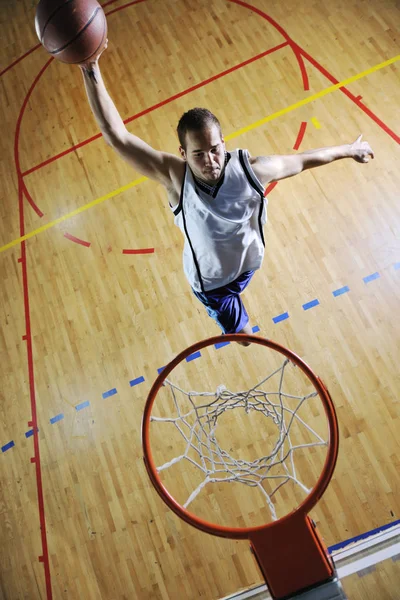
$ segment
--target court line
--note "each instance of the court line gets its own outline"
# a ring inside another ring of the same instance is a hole
[[[289,45],[286,41],[265,51],[204,80],[145,109],[127,118],[123,121],[125,125],[164,106],[209,84],[233,72],[283,48]],[[28,169],[22,173],[22,178],[40,169],[90,143],[101,138],[103,134],[100,132],[83,141],[40,163]]]
[[[15,60],[1,71],[0,72],[0,77],[6,73],[9,70],[16,65],[33,52],[41,47],[41,43],[39,43],[33,47]],[[119,7],[118,9],[114,9],[105,15],[107,16],[122,9],[137,3],[138,2],[132,2],[127,5]],[[111,0],[103,4],[102,5],[103,10],[108,6],[115,3],[118,0]],[[142,1],[144,0],[137,0]]]
[[[88,408],[91,404],[88,400],[76,405],[64,398],[62,399],[73,409],[75,409],[74,415],[78,411]],[[321,303],[318,298],[301,305],[304,311],[317,306],[326,307],[325,303]],[[358,540],[363,539],[364,534],[342,542],[330,548],[336,550]],[[331,291],[333,298],[340,296],[344,293],[350,292],[349,286],[347,286]],[[289,313],[287,312],[270,319],[277,325],[281,322],[289,318]],[[51,424],[55,424],[65,419],[64,413],[60,413],[47,420]],[[142,375],[128,382],[131,388],[146,381],[144,376]],[[102,399],[106,399],[119,393],[116,387],[101,394]],[[381,277],[379,273],[375,273],[360,279],[365,282],[378,280]],[[12,440],[1,447],[4,452],[16,446],[14,440]],[[191,355],[186,358],[187,363],[202,356],[200,352]],[[222,341],[214,345],[217,350],[231,343]],[[400,263],[396,262],[391,265],[394,270],[399,270]],[[253,334],[261,331],[257,324],[252,329]],[[33,429],[25,433],[26,438],[33,436]],[[165,366],[156,369],[158,373],[162,372]],[[381,527],[368,533],[375,533],[381,530]],[[294,305],[291,310],[297,308]],[[81,436],[72,436],[76,438]],[[32,425],[31,421],[28,425]]]
[[[283,115],[308,104],[329,94],[343,87],[392,64],[400,60],[400,55],[397,55],[388,60],[378,64],[368,69],[324,89],[304,99],[270,115],[234,132],[225,138],[227,140],[233,139]]]
[[[20,243],[53,227],[58,224],[71,218],[117,195],[148,180],[148,177],[141,177],[105,195],[98,198],[87,204],[40,227],[22,236],[0,248],[0,253]]]
[[[360,96],[357,97],[344,87],[341,91],[351,100],[371,119],[393,139],[400,145],[400,136],[396,134],[374,113],[362,102]],[[302,54],[311,64],[313,66],[333,84],[337,84],[338,80],[333,76],[319,63],[310,55],[305,50],[301,49]]]
[[[226,142],[238,137],[243,134],[255,129],[277,118],[304,106],[370,74],[386,67],[400,60],[400,55],[397,55],[364,71],[326,88],[296,103],[290,105],[233,133],[225,137]],[[101,203],[122,193],[127,190],[137,186],[149,179],[146,177],[141,177],[107,194],[106,194],[83,206],[40,227],[0,247],[0,253],[55,226],[56,225],[73,217]]]
[[[23,264],[23,268],[27,268],[26,267],[25,240],[22,243],[22,256],[20,260]],[[46,542],[46,546],[45,550],[44,555],[39,557],[39,560],[48,564],[48,560],[47,541]],[[39,462],[39,470],[40,468],[40,456],[35,454],[35,456],[30,462]],[[31,336],[29,332],[28,341],[28,354],[30,354],[31,342]],[[40,490],[38,486],[39,496],[42,496],[41,477],[40,479]],[[44,510],[41,510],[41,506],[40,497],[39,498],[39,509],[44,518]],[[28,307],[28,315],[26,310],[25,315],[28,320],[30,320],[29,309]],[[34,386],[33,377],[30,380],[30,384]],[[20,210],[20,218],[22,218],[23,223],[23,214]],[[46,584],[47,582],[49,573],[46,572]],[[21,186],[22,181],[19,176],[19,183]],[[35,419],[36,417],[36,406],[35,408]],[[26,300],[27,298],[27,288],[26,290]],[[42,538],[43,536],[43,527],[42,529]],[[54,221],[52,225],[56,224]],[[51,594],[51,587],[50,589],[50,596]],[[37,439],[35,439],[36,444]],[[37,435],[34,436],[37,438]],[[27,278],[26,283],[27,285]],[[28,362],[29,364],[29,357]],[[46,564],[45,569],[46,571]]]
[[[64,237],[73,242],[86,247],[90,247],[91,246],[91,242],[85,241],[72,235],[67,232],[65,232],[64,235]]]
[[[33,457],[31,457],[30,462],[35,465],[35,470],[41,542],[42,546],[42,554],[38,557],[38,561],[44,564],[45,593],[47,600],[52,600],[52,594],[51,575],[48,546],[44,499],[43,486],[43,481],[39,440],[35,380],[34,374],[33,345],[31,324],[27,260],[26,251],[26,243],[22,240],[21,247],[21,255],[18,261],[21,265],[22,273],[22,284],[25,320],[25,334],[23,338],[26,344],[28,371],[29,393],[31,408],[31,419],[28,423],[28,426],[33,428]],[[23,195],[23,188],[20,174],[18,174],[18,198],[20,222],[20,232],[23,238],[25,230],[24,208]],[[20,118],[17,123],[17,131],[19,130],[20,124]]]
[[[153,248],[143,248],[141,249],[124,249],[122,250],[122,254],[132,254],[136,255],[143,254],[150,254],[154,253],[155,249]]]
[[[297,138],[293,147],[294,150],[298,150],[301,144],[306,131],[307,126],[307,122],[306,121],[302,121],[298,134]]]

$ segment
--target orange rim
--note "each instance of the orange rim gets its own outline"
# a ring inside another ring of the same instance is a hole
[[[152,484],[162,499],[172,511],[184,521],[204,532],[217,536],[235,539],[249,539],[253,533],[269,529],[277,526],[284,521],[302,519],[309,513],[323,495],[332,477],[337,461],[339,439],[337,418],[333,402],[327,389],[321,380],[303,360],[294,353],[274,341],[251,335],[237,333],[211,337],[196,343],[177,355],[171,362],[166,365],[153,384],[147,399],[142,420],[142,443],[145,465]],[[158,392],[164,380],[174,368],[188,356],[204,348],[222,342],[245,341],[268,347],[287,357],[302,370],[313,384],[323,404],[329,427],[328,451],[321,474],[310,493],[305,499],[295,510],[276,521],[255,527],[243,528],[235,528],[215,524],[200,518],[186,509],[174,499],[163,484],[158,473],[153,457],[150,444],[150,418],[154,402]]]

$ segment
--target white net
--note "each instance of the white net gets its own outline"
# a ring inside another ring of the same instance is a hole
[[[285,374],[288,368],[297,369],[286,356],[281,365],[251,388],[245,391],[232,391],[220,383],[213,392],[186,391],[168,379],[164,379],[164,390],[170,394],[169,408],[174,412],[171,416],[151,416],[151,422],[172,424],[183,440],[182,453],[157,467],[158,472],[167,470],[185,460],[202,474],[201,480],[182,505],[187,508],[207,485],[213,483],[230,483],[235,482],[259,489],[268,505],[273,520],[277,519],[274,497],[286,483],[291,482],[300,488],[306,496],[311,490],[303,479],[304,465],[299,470],[296,465],[298,453],[321,446],[327,447],[328,442],[303,419],[302,410],[311,398],[319,395],[314,388],[303,395],[292,394],[285,386]],[[219,439],[219,425],[222,416],[235,409],[241,409],[249,417],[253,412],[267,420],[263,425],[268,443],[262,444],[267,453],[257,458],[240,458],[236,456],[237,448],[228,448],[227,437],[223,436],[224,444]]]

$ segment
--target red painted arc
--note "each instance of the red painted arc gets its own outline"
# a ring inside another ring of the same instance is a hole
[[[20,180],[20,182],[23,188],[23,192],[28,202],[32,208],[41,219],[44,215],[44,214],[37,205],[33,199],[30,193],[27,188],[25,183],[23,180],[23,175],[21,175]]]
[[[338,454],[339,438],[338,424],[335,409],[330,394],[323,383],[303,360],[294,353],[275,342],[251,335],[241,334],[227,334],[209,338],[194,344],[176,356],[161,372],[153,384],[146,401],[142,423],[142,443],[145,465],[149,476],[157,492],[168,507],[184,521],[204,532],[221,537],[236,539],[251,539],[259,533],[278,528],[297,521],[303,521],[322,496],[330,482],[335,468]],[[241,340],[268,347],[287,357],[302,370],[312,383],[322,401],[330,432],[328,451],[321,475],[308,496],[295,510],[277,521],[258,526],[236,528],[215,524],[201,518],[183,507],[168,491],[161,480],[155,464],[151,449],[150,434],[151,413],[158,392],[162,386],[163,382],[174,369],[179,364],[188,356],[204,348],[222,342],[233,342]]]
[[[368,116],[395,141],[400,145],[400,137],[392,130],[363,103],[360,96],[356,96],[345,87],[343,87],[339,90],[346,95],[350,99]],[[333,84],[337,84],[340,82],[333,76],[307,52],[300,48],[299,49],[302,55],[318,70]]]
[[[186,89],[129,117],[124,120],[125,125],[170,103],[218,79],[261,58],[286,46],[287,41],[257,55],[224,71]],[[45,161],[34,166],[22,173],[23,177],[53,162],[91,142],[101,138],[103,134],[99,133],[91,137],[50,158]]]
[[[0,72],[0,77],[13,67],[15,66],[25,58],[32,53],[41,47],[41,43],[39,43],[33,47],[26,52],[21,56],[16,59],[10,64],[1,71]],[[103,10],[105,7],[115,3],[118,0],[110,0],[110,1],[103,4],[102,6]],[[116,10],[122,10],[120,9],[124,7],[119,7],[121,8],[111,11],[107,14],[110,14],[114,12],[116,12]],[[138,0],[139,2],[145,0]],[[133,2],[129,4],[133,4],[136,2]]]
[[[298,150],[301,144],[305,134],[307,126],[307,122],[302,122],[300,125],[299,131],[294,145],[293,148],[294,150]]]
[[[151,254],[155,252],[155,249],[153,248],[143,248],[141,249],[123,249],[122,252],[124,254],[132,254],[136,255],[141,254]]]
[[[91,245],[91,243],[83,240],[66,232],[65,234],[64,232],[64,237],[73,242],[86,247],[90,247]]]
[[[32,415],[34,454],[32,461],[35,465],[37,483],[39,512],[43,552],[41,558],[44,563],[47,600],[52,599],[51,581],[45,519],[42,480],[39,445],[34,378],[33,353],[31,331],[26,251],[26,244],[24,240],[21,244],[21,259],[23,282],[27,349],[30,392]],[[19,216],[20,220],[20,235],[23,236],[25,232],[24,219],[24,209],[23,196],[25,195],[33,208],[39,216],[41,212],[34,202],[23,182],[20,168],[19,153],[18,149],[21,123],[29,97],[41,77],[53,59],[51,57],[37,75],[25,99],[17,121],[14,148],[14,155],[18,179]],[[292,41],[286,32],[270,17],[249,4],[236,0],[228,0],[251,10],[267,20],[281,33],[290,45],[297,59],[302,76],[304,89],[308,89],[308,81],[303,58],[304,57],[310,62],[331,81],[338,82],[325,69],[296,44]],[[400,138],[357,98],[344,88],[340,88],[343,92],[387,133],[400,144]],[[41,46],[38,44],[0,72],[0,76],[6,72]],[[146,0],[137,0],[110,12],[110,14],[137,3]],[[111,0],[103,5],[103,8],[112,4],[117,0]],[[96,136],[87,141],[80,144],[83,145],[100,136]],[[168,101],[159,104],[160,107]]]
[[[302,77],[303,87],[305,91],[309,90],[309,83],[307,74],[302,56],[300,47],[293,41],[285,30],[271,17],[266,13],[255,7],[241,0],[227,0],[230,2],[241,6],[248,9],[257,14],[270,23],[286,40],[294,53],[299,66]]]

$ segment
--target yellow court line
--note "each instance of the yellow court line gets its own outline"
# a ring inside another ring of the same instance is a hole
[[[312,116],[311,121],[316,129],[320,129],[321,127],[321,126],[317,118]]]
[[[1,247],[0,248],[0,253],[30,238],[43,232],[52,227],[97,205],[104,201],[116,196],[123,192],[148,180],[148,177],[141,177],[105,195],[100,197],[81,207],[42,226],[24,235]]]
[[[346,79],[304,99],[264,118],[227,136],[225,139],[229,140],[233,139],[270,121],[278,117],[286,114],[311,102],[335,91],[340,88],[345,86],[393,63],[400,60],[400,54],[394,57],[358,74]]]
[[[353,82],[394,63],[400,59],[400,54],[388,60],[374,66],[362,72],[326,88],[302,100],[253,123],[246,127],[242,128],[224,138],[227,142],[264,124],[327,95]],[[96,199],[89,203],[26,234],[1,247],[0,248],[0,253],[16,245],[21,242],[41,233],[70,218],[83,212],[96,205],[148,180],[148,177],[141,177],[122,187]]]

